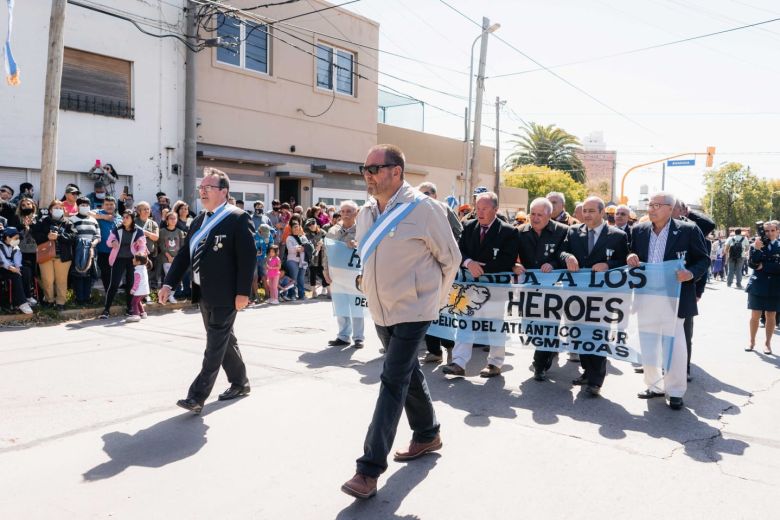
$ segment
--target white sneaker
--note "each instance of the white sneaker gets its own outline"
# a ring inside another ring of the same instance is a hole
[[[168,302],[173,304],[178,303],[174,296],[171,294],[168,299]]]
[[[146,319],[148,316],[149,315],[145,312],[144,312],[139,316],[143,319]]]
[[[128,322],[138,322],[141,320],[141,316],[137,315],[132,315],[128,317],[127,317],[125,321]]]
[[[29,303],[23,303],[18,307],[20,311],[21,311],[25,314],[32,314],[33,312],[32,308],[31,308]]]
[[[275,300],[270,300],[269,303],[273,305],[278,305],[280,303],[278,299],[273,299]]]
[[[32,306],[37,305],[38,301],[31,297],[29,298],[27,298],[27,303]]]

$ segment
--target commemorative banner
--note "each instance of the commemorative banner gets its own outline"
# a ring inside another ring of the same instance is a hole
[[[431,323],[429,334],[458,342],[477,344],[605,356],[617,360],[651,365],[667,369],[671,359],[681,283],[676,280],[676,271],[682,268],[682,261],[677,260],[654,264],[643,264],[634,268],[624,267],[603,272],[584,270],[574,273],[562,270],[545,273],[532,269],[521,275],[509,273],[486,274],[475,279],[465,268],[460,270],[438,319]],[[356,252],[342,243],[327,241],[332,286],[334,314],[342,316],[367,316],[365,298],[355,287],[355,277],[360,273],[360,262]]]

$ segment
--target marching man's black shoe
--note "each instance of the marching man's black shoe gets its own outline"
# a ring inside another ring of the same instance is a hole
[[[189,398],[185,399],[178,400],[176,404],[180,407],[191,411],[196,414],[200,414],[204,405],[198,403],[195,399]]]
[[[339,338],[336,338],[338,339],[328,341],[328,345],[331,346],[345,346],[350,345],[350,341],[345,341]]]
[[[683,406],[683,398],[681,397],[670,397],[669,400],[669,405],[671,409],[676,410],[680,410]]]
[[[235,399],[235,398],[248,395],[250,392],[250,386],[248,385],[242,386],[232,385],[227,390],[218,396],[218,400],[222,401]]]

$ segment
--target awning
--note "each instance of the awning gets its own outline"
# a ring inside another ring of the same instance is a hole
[[[322,174],[307,172],[299,172],[281,171],[277,171],[276,174],[277,177],[286,178],[311,179],[322,179],[323,175]]]
[[[359,170],[360,163],[344,161],[330,160],[323,160],[322,162],[318,161],[312,163],[312,170],[315,171],[360,175]]]

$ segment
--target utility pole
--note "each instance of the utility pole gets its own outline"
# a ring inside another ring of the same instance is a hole
[[[198,43],[196,39],[197,33],[197,21],[195,15],[195,6],[191,0],[187,6],[186,21],[187,31],[189,35],[189,44],[186,53],[185,117],[184,156],[184,163],[182,175],[182,198],[192,207],[195,201],[195,189],[197,152],[196,95],[196,52],[189,47],[197,48]]]
[[[44,111],[42,143],[40,193],[40,203],[46,205],[56,197],[57,154],[58,138],[58,123],[64,48],[64,25],[67,0],[52,0],[48,46],[48,55],[45,84]]]
[[[483,17],[482,30],[480,48],[480,57],[477,80],[477,90],[475,104],[475,115],[473,133],[473,144],[471,148],[471,162],[469,170],[469,177],[467,187],[467,196],[473,190],[474,176],[475,172],[478,174],[482,111],[482,103],[484,91],[485,71],[488,40],[490,25],[489,18]]]
[[[666,166],[667,162],[663,160],[662,167],[662,172],[661,187],[661,191],[664,191],[665,189],[666,168]]]

